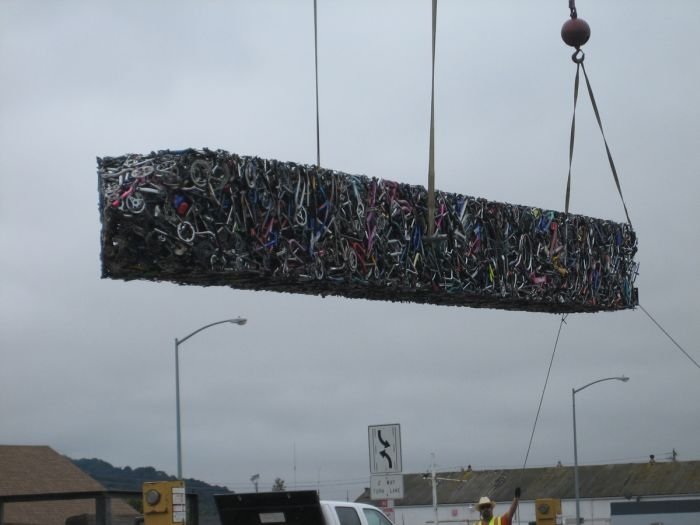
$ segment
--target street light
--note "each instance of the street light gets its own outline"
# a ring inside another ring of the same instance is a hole
[[[579,490],[579,480],[578,469],[577,448],[576,423],[575,394],[594,384],[606,381],[614,380],[626,382],[630,379],[624,376],[618,376],[605,378],[594,381],[576,389],[572,389],[573,422],[574,446],[574,463],[575,485],[576,522],[578,524],[580,524],[580,513]]]
[[[227,323],[242,325],[246,324],[247,319],[239,317],[234,319],[228,319],[208,324],[194,331],[181,339],[175,338],[175,353],[176,375],[176,415],[177,437],[177,473],[178,479],[182,480],[182,465],[181,442],[180,404],[179,371],[179,345],[200,332],[216,325]]]
[[[256,494],[258,491],[258,481],[260,477],[260,475],[258,474],[254,474],[250,479],[250,480],[253,484],[255,489]]]

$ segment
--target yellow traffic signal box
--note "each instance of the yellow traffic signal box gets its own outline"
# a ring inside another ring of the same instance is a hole
[[[561,499],[536,499],[535,503],[536,517],[536,525],[561,525]]]
[[[143,485],[143,503],[144,525],[165,525],[184,524],[186,519],[186,502],[184,481],[178,480],[179,481],[145,482]]]

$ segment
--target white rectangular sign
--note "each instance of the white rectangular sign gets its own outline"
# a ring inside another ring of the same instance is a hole
[[[400,424],[392,424],[390,425],[377,425],[368,427],[370,460],[370,472],[372,475],[377,474],[394,474],[402,472]]]
[[[285,516],[283,512],[268,512],[264,513],[259,513],[260,523],[264,524],[281,523],[286,523]]]
[[[184,487],[173,487],[171,492],[173,508],[172,509],[172,523],[184,523],[186,519],[186,496]]]
[[[396,474],[394,475],[371,475],[370,492],[371,492],[370,496],[372,500],[391,499],[400,499],[404,497],[404,491],[403,474]]]

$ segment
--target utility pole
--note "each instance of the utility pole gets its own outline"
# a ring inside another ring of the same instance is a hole
[[[436,470],[435,459],[435,454],[431,453],[432,462],[431,471],[432,492],[432,496],[434,515],[434,524],[439,525],[438,516],[437,488]]]

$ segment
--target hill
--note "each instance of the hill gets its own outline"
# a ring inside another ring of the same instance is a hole
[[[143,483],[147,481],[161,481],[176,480],[177,478],[152,467],[144,467],[132,468],[128,466],[122,468],[116,467],[105,461],[96,458],[88,459],[75,459],[69,458],[74,464],[108,489],[113,490],[128,490],[141,491]],[[198,479],[186,478],[185,483],[188,494],[192,492],[198,494],[200,523],[212,522],[210,518],[218,518],[213,496],[215,494],[232,493],[226,486],[211,485]]]

